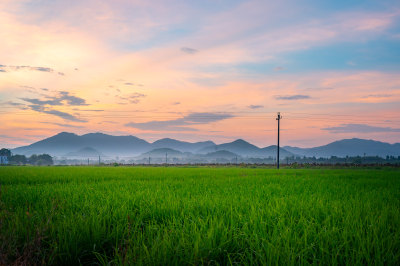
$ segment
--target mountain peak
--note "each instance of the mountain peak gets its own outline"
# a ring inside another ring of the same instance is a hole
[[[142,154],[141,156],[143,157],[143,156],[147,157],[146,156],[160,157],[164,158],[164,156],[179,156],[183,154],[182,152],[174,149],[168,148],[157,148]]]
[[[238,139],[230,143],[226,143],[226,144],[233,145],[240,147],[250,147],[259,148],[254,145],[242,139]],[[224,145],[223,143],[222,145]]]
[[[248,142],[242,139],[238,139],[232,142],[231,143],[231,144],[242,145],[249,145],[253,146],[255,145],[251,144]]]
[[[110,135],[99,132],[94,132],[96,133],[88,133],[81,136],[112,136]]]
[[[61,132],[57,134],[52,137],[61,136],[78,136],[74,133],[66,132]]]
[[[164,138],[157,140],[152,143],[154,144],[163,143],[178,142],[177,140],[170,138]]]
[[[232,142],[233,143],[248,143],[248,142],[242,139],[238,139]]]

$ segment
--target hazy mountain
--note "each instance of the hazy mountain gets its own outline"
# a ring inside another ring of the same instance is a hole
[[[273,157],[275,158],[277,155],[277,145],[273,145],[260,149],[260,157],[264,158]],[[286,149],[281,147],[280,150],[280,158],[283,158],[293,156],[294,154]]]
[[[167,148],[158,148],[142,154],[138,157],[149,157],[149,156],[153,158],[165,158],[166,156],[166,154],[169,158],[176,157],[183,157],[184,155],[185,154],[181,152],[173,149]]]
[[[352,156],[364,156],[364,152],[366,156],[377,156],[384,157],[387,155],[400,156],[400,143],[392,144],[371,140],[367,140],[355,138],[351,139],[347,139],[336,141],[326,145],[312,148],[302,148],[286,146],[283,148],[295,154],[306,156],[326,157],[335,156],[339,157]]]
[[[263,148],[260,148],[245,141],[239,138],[238,140],[228,143],[206,147],[198,151],[198,153],[204,154],[219,151],[223,151],[221,150],[228,151],[234,153],[243,157],[258,157],[263,158],[272,157],[276,157],[276,153],[277,153],[275,145]],[[292,156],[293,154],[285,150],[286,149],[280,148],[280,154],[282,158],[285,156]]]
[[[134,136],[114,136],[101,133],[91,133],[80,136],[72,133],[63,132],[56,135],[29,145],[13,149],[13,153],[26,155],[46,153],[57,156],[63,156],[67,154],[71,156],[79,150],[87,147],[91,147],[101,153],[111,156],[135,156],[157,148],[168,148],[185,152],[193,152],[207,146],[216,145],[211,141],[193,143],[175,140],[166,138],[150,143]]]
[[[242,156],[250,156],[254,155],[255,156],[259,154],[260,148],[245,141],[241,139],[239,139],[229,143],[227,143],[218,145],[219,150],[225,150],[238,154]]]
[[[151,144],[152,148],[156,149],[157,148],[168,148],[178,150],[184,152],[194,152],[203,148],[210,146],[215,146],[215,143],[211,141],[198,142],[194,143],[186,142],[168,138],[164,138],[154,142]]]
[[[29,155],[34,154],[47,153],[52,155],[61,156],[71,152],[75,152],[86,147],[90,147],[110,156],[121,156],[136,155],[147,151],[151,149],[151,144],[143,140],[133,136],[115,136],[98,133],[92,133],[79,136],[72,133],[63,132],[54,136],[37,142],[30,145],[17,148],[11,151],[14,153]]]
[[[86,146],[78,135],[71,133],[63,132],[56,135],[43,140],[39,141],[27,146],[23,146],[12,150],[13,154],[22,154],[27,155],[47,153],[53,155],[63,155],[69,152],[73,152],[77,150]]]
[[[225,150],[221,150],[219,151],[213,152],[205,154],[204,157],[211,159],[221,159],[219,158],[228,159],[232,159],[238,157],[240,157],[236,154]]]
[[[27,146],[20,147],[12,150],[13,154],[22,154],[27,155],[47,153],[53,156],[76,156],[77,153],[86,154],[104,154],[110,156],[136,156],[156,149],[165,154],[168,150],[163,151],[158,149],[171,149],[169,152],[172,157],[175,152],[179,152],[186,156],[191,156],[188,152],[196,154],[206,155],[221,151],[229,152],[242,157],[265,158],[272,157],[276,157],[276,145],[270,146],[264,148],[260,148],[241,139],[231,142],[218,145],[211,141],[191,143],[167,138],[150,143],[134,136],[115,136],[99,133],[91,133],[80,136],[72,133],[63,132],[53,136],[42,140]],[[363,155],[384,157],[388,155],[400,156],[400,143],[392,144],[372,140],[354,139],[344,139],[322,146],[311,148],[302,148],[286,146],[280,149],[280,154],[282,159],[291,155],[324,157],[337,156],[339,157]]]
[[[67,157],[79,157],[88,158],[93,157],[104,156],[104,155],[95,149],[94,149],[90,147],[86,147],[74,152],[70,152],[65,155]]]
[[[204,154],[224,150],[222,151],[227,151],[238,154],[239,155],[245,155],[253,153],[257,153],[259,150],[259,148],[241,139],[239,139],[232,142],[218,145],[211,145],[202,149],[198,150],[198,153]]]
[[[89,133],[91,134],[81,135],[82,140],[85,144],[109,155],[114,155],[121,156],[141,153],[150,149],[150,144],[146,141],[142,139],[138,138],[134,136],[116,136],[108,135],[100,133]]]

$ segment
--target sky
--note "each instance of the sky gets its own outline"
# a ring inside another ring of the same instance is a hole
[[[205,0],[201,1],[165,0],[144,1],[134,0],[93,1],[61,0],[0,0],[0,147],[11,148],[29,144],[62,132],[71,132],[79,135],[94,132],[116,135],[133,135],[151,142],[166,137],[192,142],[208,140],[223,143],[241,138],[261,147],[275,144],[277,132],[276,112],[281,112],[281,145],[312,147],[347,138],[372,139],[392,143],[400,142],[400,0],[276,1]]]

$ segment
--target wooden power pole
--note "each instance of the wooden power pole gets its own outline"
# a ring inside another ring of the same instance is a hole
[[[278,122],[278,126],[277,143],[277,169],[279,169],[279,158],[280,142],[280,121],[282,117],[281,118],[280,112],[277,113],[277,117],[276,119]]]

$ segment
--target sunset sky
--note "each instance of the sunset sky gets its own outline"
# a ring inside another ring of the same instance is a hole
[[[0,0],[0,147],[15,147],[32,143],[63,131],[79,134],[98,132],[115,135],[132,135],[151,141],[166,137],[189,141],[210,140],[221,143],[241,138],[261,147],[276,143],[276,112],[281,111],[281,145],[308,147],[326,144],[335,140],[355,137],[383,141],[391,143],[400,142],[400,1],[252,1],[226,0],[180,1],[176,0],[158,1],[115,0],[111,1],[45,0]]]

